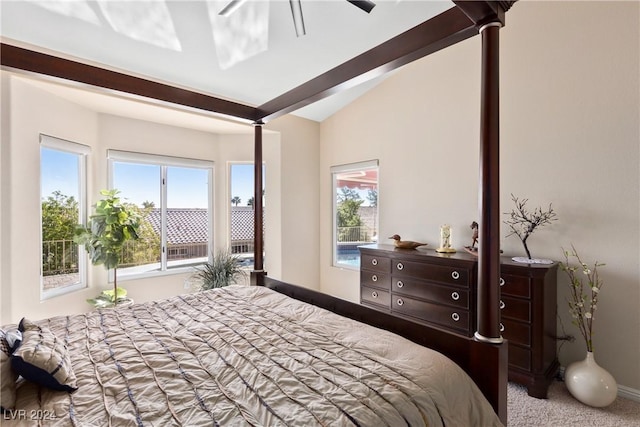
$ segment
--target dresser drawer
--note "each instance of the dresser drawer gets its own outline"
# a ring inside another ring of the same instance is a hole
[[[388,310],[390,307],[390,301],[391,297],[389,292],[374,288],[367,287],[365,286],[361,286],[361,301],[377,305],[385,308]]]
[[[447,284],[469,287],[471,274],[469,269],[425,263],[414,262],[402,260],[393,260],[392,265],[392,273],[394,276],[411,277],[415,277],[426,280]]]
[[[361,285],[378,288],[382,290],[390,291],[391,277],[389,274],[368,271],[366,270],[361,270],[360,276],[360,281]]]
[[[518,322],[503,318],[501,322],[501,326],[503,329],[501,333],[503,336],[505,338],[511,342],[518,343],[527,346],[531,346],[531,329],[529,324]]]
[[[461,308],[466,310],[470,309],[470,294],[469,290],[439,285],[410,278],[392,277],[392,291],[395,294],[416,297],[447,305]]]
[[[501,297],[501,316],[509,318],[521,320],[527,322],[531,322],[531,317],[530,300],[525,300],[506,297]]]
[[[376,272],[389,273],[391,270],[391,262],[390,258],[362,254],[361,259],[361,268]]]
[[[525,276],[519,276],[507,274],[501,274],[501,286],[500,290],[502,295],[508,295],[527,298],[531,298],[530,285],[530,281],[529,277]]]
[[[470,320],[470,316],[468,311],[447,307],[437,304],[417,300],[399,295],[393,294],[391,302],[392,312],[405,315],[411,316],[420,320],[435,323],[468,335],[471,327]]]
[[[509,345],[508,352],[508,365],[519,368],[528,371],[531,369],[531,351],[525,348],[520,347],[515,345]]]

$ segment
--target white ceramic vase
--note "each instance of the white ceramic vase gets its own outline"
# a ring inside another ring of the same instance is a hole
[[[586,359],[572,363],[565,369],[565,382],[568,390],[579,401],[590,406],[597,407],[604,407],[610,405],[616,399],[617,393],[617,384],[615,378],[608,372],[597,364],[594,358],[593,352],[587,352]]]

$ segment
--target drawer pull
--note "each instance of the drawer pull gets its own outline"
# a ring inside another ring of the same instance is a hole
[[[378,280],[378,276],[374,274],[375,275],[372,275],[371,279],[373,282],[377,282]]]
[[[374,259],[371,260],[372,265],[376,266],[378,264],[378,260],[374,258]]]
[[[454,312],[451,316],[453,320],[457,322],[458,320],[459,322],[460,317],[458,313]]]
[[[400,306],[404,305],[404,301],[400,298],[398,298],[397,301],[398,306]]]
[[[451,297],[454,301],[455,301],[459,300],[460,296],[458,292],[452,292]]]
[[[455,280],[459,279],[460,275],[458,271],[454,271],[451,273],[451,277]]]
[[[500,332],[503,332],[505,329],[504,325],[501,323],[500,324]]]
[[[397,287],[399,288],[403,288],[404,284],[402,281],[398,280],[397,283]]]
[[[500,300],[500,309],[504,309],[506,306],[507,305],[503,302],[505,301]]]
[[[499,281],[499,285],[502,286],[506,285],[505,284],[505,280],[501,277]]]
[[[400,261],[397,265],[397,269],[399,270],[403,270],[404,266]]]
[[[373,291],[371,295],[372,295],[373,298],[377,298],[378,297],[378,293],[375,291]]]

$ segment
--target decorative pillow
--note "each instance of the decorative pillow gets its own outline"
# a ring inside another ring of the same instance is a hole
[[[10,345],[6,339],[7,335],[17,332],[16,328],[7,327],[6,329],[0,329],[0,409],[3,413],[7,410],[14,409],[16,394],[16,381],[18,376],[12,368],[11,365],[11,355],[14,349],[14,346]]]
[[[12,366],[15,372],[28,380],[54,390],[72,392],[76,390],[76,378],[73,371],[66,346],[52,333],[23,317],[18,327],[23,335],[23,342],[14,352],[12,358]]]

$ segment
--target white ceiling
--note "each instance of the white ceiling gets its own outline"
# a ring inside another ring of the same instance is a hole
[[[375,0],[376,6],[369,15],[345,0],[301,0],[306,36],[296,37],[289,2],[284,0],[249,0],[227,18],[216,13],[230,0],[189,1],[133,0],[77,0],[71,1],[1,0],[0,5],[0,33],[4,42],[55,53],[92,64],[253,106],[257,106],[323,73],[353,57],[452,7],[451,1],[403,0]],[[377,83],[372,81],[299,110],[293,114],[321,121]]]

